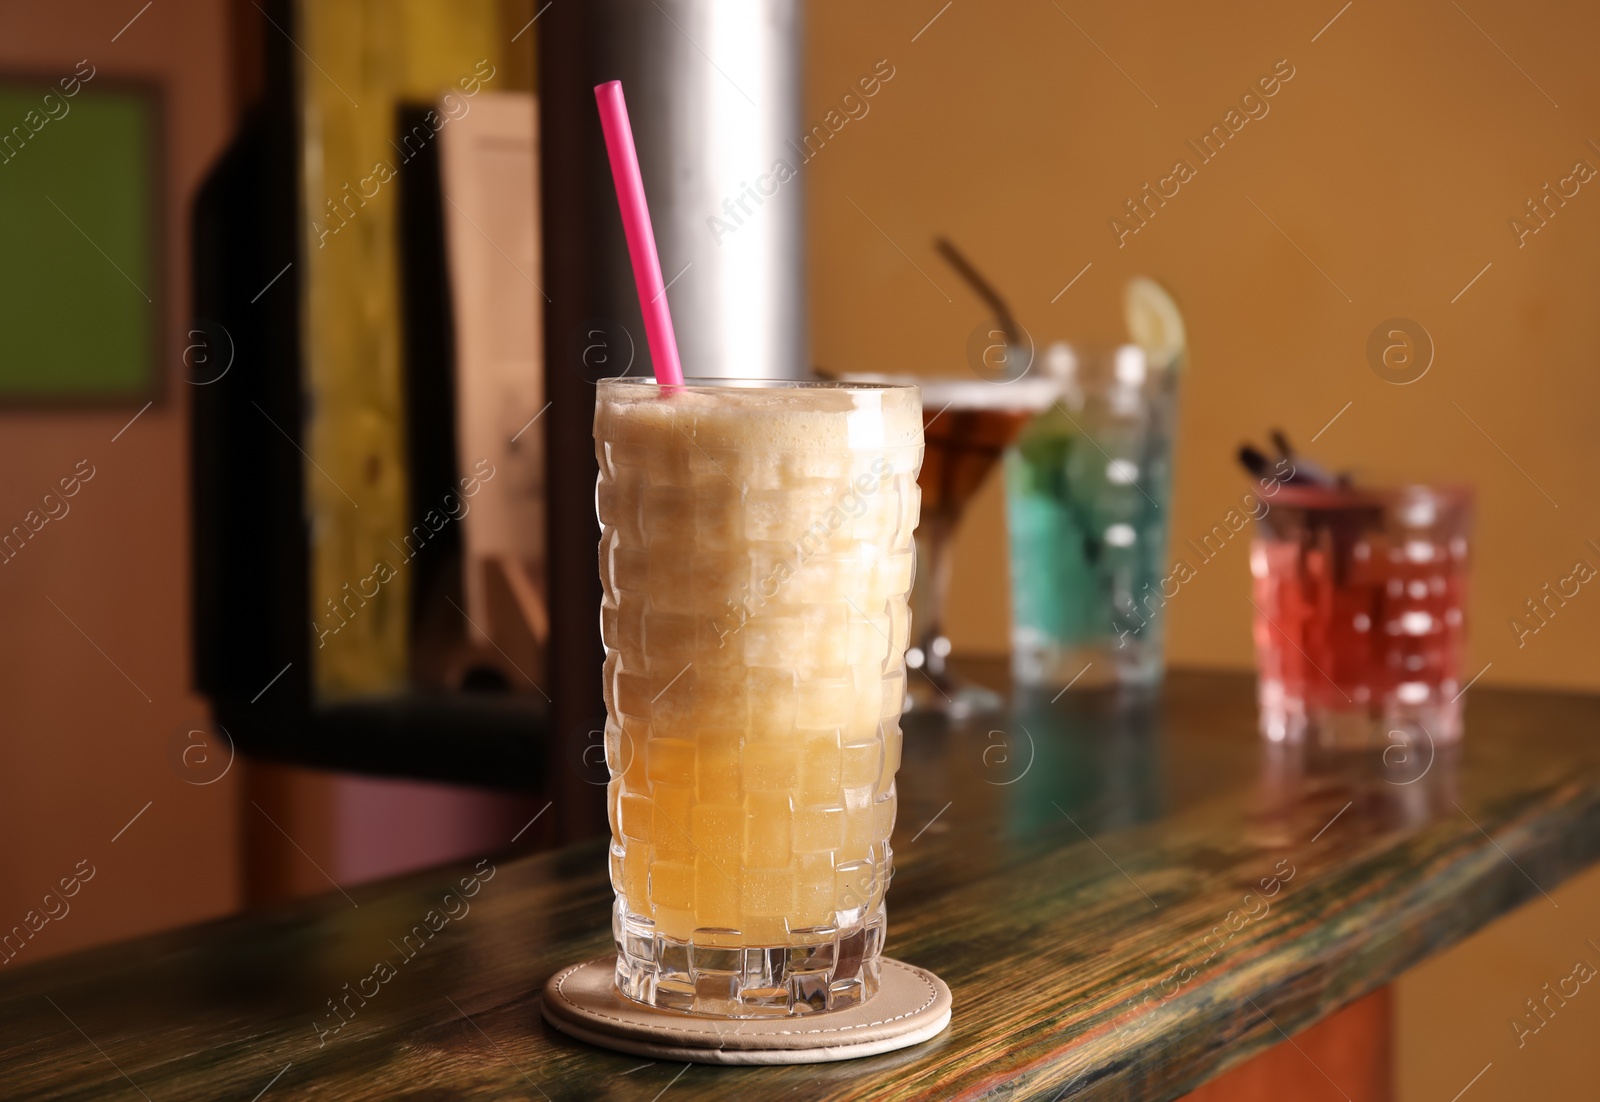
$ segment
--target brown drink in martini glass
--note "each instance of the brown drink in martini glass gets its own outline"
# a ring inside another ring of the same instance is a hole
[[[1050,380],[1026,378],[1005,382],[884,375],[850,375],[846,380],[917,384],[922,392],[925,451],[918,482],[921,495],[921,518],[915,535],[917,566],[911,601],[912,644],[906,652],[908,674],[906,710],[960,718],[1001,706],[997,694],[957,677],[946,667],[952,644],[944,633],[943,616],[952,570],[952,538],[969,502],[1028,422],[1059,398],[1059,385]]]

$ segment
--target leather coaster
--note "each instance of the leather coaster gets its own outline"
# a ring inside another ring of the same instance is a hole
[[[547,981],[541,1006],[545,1021],[560,1031],[591,1044],[636,1055],[697,1063],[768,1065],[830,1062],[893,1051],[926,1041],[943,1031],[950,1021],[952,1001],[948,987],[932,972],[883,957],[879,990],[873,998],[857,1007],[792,1017],[749,1019],[720,1019],[644,1006],[620,995],[614,985],[615,958],[610,956],[563,969]]]

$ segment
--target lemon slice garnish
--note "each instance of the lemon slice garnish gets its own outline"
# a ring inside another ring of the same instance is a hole
[[[1157,282],[1145,277],[1134,277],[1127,282],[1124,294],[1125,319],[1131,338],[1144,352],[1151,366],[1158,370],[1179,368],[1186,360],[1187,344],[1186,327],[1181,313],[1171,294]]]

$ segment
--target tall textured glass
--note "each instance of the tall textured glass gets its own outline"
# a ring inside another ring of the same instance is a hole
[[[608,767],[617,988],[626,996],[655,1006],[725,1017],[781,1016],[853,1006],[877,988],[900,743],[922,440],[921,399],[912,386],[689,380],[686,386],[662,389],[647,379],[600,382],[596,418]]]

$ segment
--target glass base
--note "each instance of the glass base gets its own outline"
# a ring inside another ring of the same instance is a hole
[[[1073,644],[1039,638],[1035,632],[1014,631],[1011,662],[1013,679],[1019,686],[1057,691],[1070,687],[1074,690],[1102,689],[1119,686],[1152,686],[1160,683],[1163,673],[1162,649],[1159,642],[1140,640],[1120,647],[1112,638]]]
[[[657,933],[651,920],[617,909],[614,921],[617,948],[616,989],[627,998],[657,1008],[720,1018],[787,1017],[856,1006],[870,999],[878,991],[886,915],[881,904],[862,923],[847,928],[825,927],[792,930],[785,945],[750,946],[733,930],[697,929],[688,942]]]
[[[1260,733],[1272,742],[1307,743],[1335,750],[1359,750],[1412,745],[1450,745],[1459,741],[1462,733],[1462,698],[1445,699],[1443,691],[1454,687],[1454,681],[1416,702],[1404,702],[1392,697],[1363,703],[1364,690],[1356,688],[1349,703],[1340,698],[1336,705],[1291,694],[1281,682],[1268,678],[1258,679]]]
[[[1000,710],[1005,705],[1002,697],[993,691],[953,675],[947,671],[936,673],[923,669],[907,669],[906,696],[903,709],[906,713],[942,715],[957,719]]]

